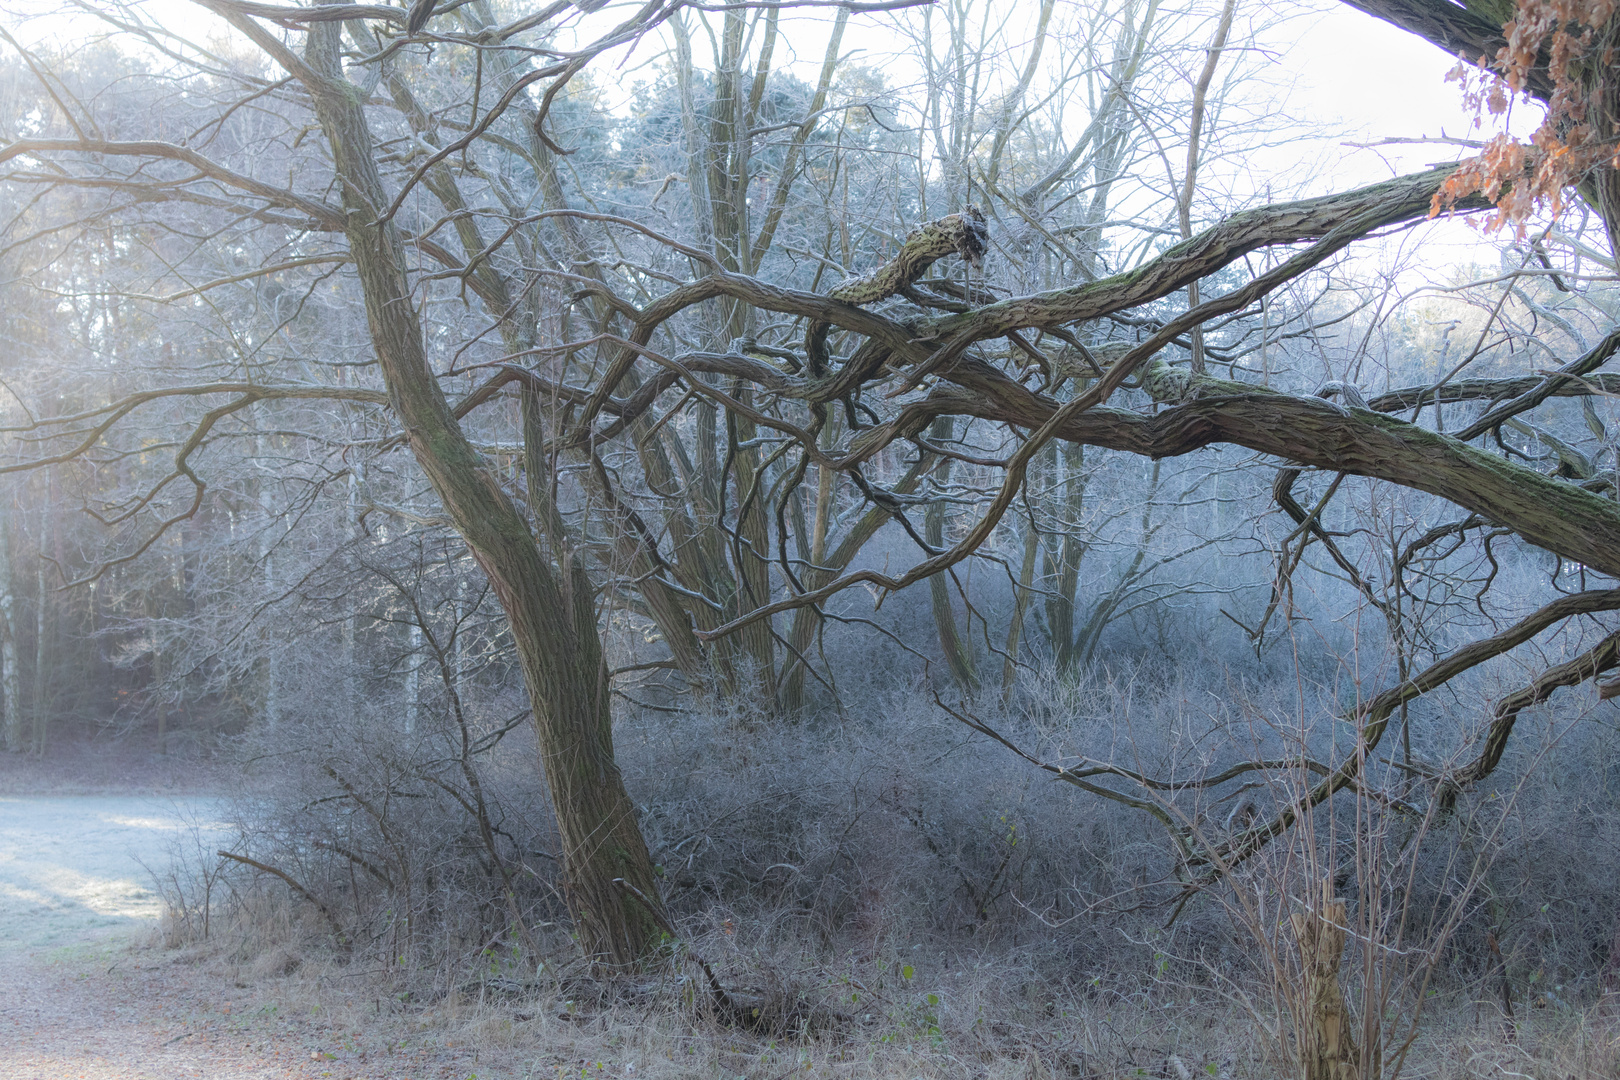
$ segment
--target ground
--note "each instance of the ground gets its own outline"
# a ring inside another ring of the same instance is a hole
[[[206,770],[165,760],[139,771],[140,782],[87,747],[54,755],[47,764],[20,762],[8,754],[0,768],[0,1077],[4,1080],[132,1080],[349,1077],[358,1080],[477,1076],[476,1054],[432,1037],[401,1038],[397,1023],[363,1036],[350,1028],[361,1003],[339,1010],[312,1006],[262,965],[235,965],[212,949],[164,949],[158,926],[162,905],[154,886],[176,850],[191,846],[206,849],[221,837]]]
[[[988,961],[944,954],[898,969],[892,959],[797,967],[739,954],[724,977],[740,979],[777,969],[788,987],[845,994],[856,985],[872,1014],[849,1017],[806,1039],[781,1040],[722,1026],[688,1000],[673,971],[648,995],[573,1000],[569,980],[515,995],[509,978],[469,982],[422,997],[393,996],[375,953],[341,954],[309,908],[286,894],[286,906],[258,911],[254,920],[187,935],[163,920],[162,879],[174,851],[210,854],[231,836],[217,825],[227,785],[193,764],[163,758],[125,769],[94,749],[44,764],[0,753],[0,1080],[223,1080],[272,1078],[382,1080],[1018,1080],[1282,1076],[1249,1013],[1198,985],[1148,981],[1133,995],[1078,996],[1057,1012],[1009,951]],[[1620,1030],[1601,1006],[1525,1008],[1506,1026],[1492,1003],[1457,994],[1430,1007],[1409,1075],[1435,1080],[1532,1077],[1538,1080],[1620,1080]],[[905,983],[880,994],[885,970]]]

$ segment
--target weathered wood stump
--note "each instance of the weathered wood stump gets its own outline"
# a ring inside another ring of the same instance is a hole
[[[1323,880],[1320,901],[1314,912],[1295,913],[1290,918],[1301,956],[1301,1005],[1298,1034],[1302,1080],[1355,1080],[1360,1074],[1360,1056],[1352,1035],[1350,1015],[1337,977],[1346,940],[1346,904],[1335,898],[1332,877]]]

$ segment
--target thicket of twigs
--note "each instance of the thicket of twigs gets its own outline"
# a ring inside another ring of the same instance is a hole
[[[593,981],[572,939],[530,734],[501,695],[476,693],[419,714],[407,734],[384,697],[359,701],[348,715],[309,706],[333,701],[338,689],[314,687],[280,730],[255,732],[233,747],[253,791],[237,800],[229,858],[202,849],[167,883],[169,944],[215,948],[250,976],[314,992],[336,971],[364,978],[402,1009],[481,1036],[520,1058],[562,1030],[621,1062],[762,1076],[801,1061],[860,1061],[859,1075],[1169,1075],[1286,1076],[1298,1058],[1300,951],[1289,916],[1309,909],[1324,875],[1347,907],[1351,929],[1342,982],[1353,1023],[1377,1013],[1382,1055],[1411,1075],[1598,1075],[1617,1061],[1603,1002],[1613,971],[1613,882],[1620,879],[1614,791],[1620,740],[1593,700],[1526,715],[1510,766],[1442,814],[1400,811],[1409,783],[1398,768],[1372,770],[1359,798],[1343,800],[1242,866],[1189,894],[1168,834],[1151,815],[1063,784],[949,714],[951,704],[1042,760],[1130,756],[1159,775],[1209,776],[1225,765],[1205,752],[1218,736],[1250,755],[1283,754],[1342,691],[1327,672],[1209,653],[1188,639],[1168,653],[1122,631],[1105,662],[1074,678],[1027,672],[1009,696],[937,697],[899,650],[869,654],[867,678],[817,714],[786,720],[698,691],[622,709],[617,746],[676,920],[661,963]],[[1293,791],[1237,787],[1205,801],[1161,801],[1213,838]],[[1457,709],[1494,686],[1489,672],[1460,688]]]

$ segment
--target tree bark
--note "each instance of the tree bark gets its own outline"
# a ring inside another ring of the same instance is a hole
[[[950,592],[951,575],[939,574],[929,579],[931,606],[941,650],[954,680],[962,691],[972,695],[980,686],[970,638],[965,641],[956,623]],[[945,507],[942,490],[949,481],[953,460],[947,457],[941,460],[935,471],[936,499],[929,505],[925,517],[925,538],[928,544],[937,549],[944,545]],[[941,417],[932,427],[930,434],[935,443],[949,443],[955,436],[954,419]]]
[[[1292,914],[1291,921],[1301,955],[1301,986],[1297,988],[1300,998],[1297,1014],[1300,1065],[1302,1080],[1356,1080],[1360,1075],[1360,1055],[1353,1039],[1350,1018],[1339,982],[1338,972],[1346,940],[1346,902],[1334,899],[1332,877],[1322,883],[1319,907],[1314,911]]]
[[[1443,497],[1514,531],[1533,544],[1608,574],[1620,575],[1620,506],[1570,483],[1551,478],[1440,433],[1364,409],[1346,409],[1327,401],[1267,391],[1260,387],[1205,378],[1195,391],[1160,400],[1174,406],[1150,417],[1115,408],[1099,407],[1074,416],[1056,432],[1057,438],[1155,457],[1179,456],[1219,442],[1236,445],[1315,468],[1381,479]],[[921,427],[932,414],[949,412],[1037,427],[1054,413],[1058,403],[1034,395],[985,365],[970,376],[958,369],[949,376],[975,393],[944,395],[914,411],[907,424]]]
[[[659,916],[615,883],[621,879],[657,904],[658,890],[633,805],[614,760],[608,678],[598,631],[593,591],[582,566],[565,552],[556,567],[544,558],[522,514],[462,431],[424,355],[419,317],[405,273],[405,248],[397,226],[377,218],[387,203],[359,91],[341,75],[336,24],[312,25],[303,62],[246,17],[230,19],[303,82],[311,94],[341,182],[347,239],[362,288],[370,334],[394,412],[408,434],[409,446],[455,526],[490,581],[507,617],[529,694],[541,756],[562,843],[566,896],[583,951],[597,962],[623,966],[644,958],[659,939]]]
[[[1035,565],[1039,547],[1039,538],[1035,523],[1032,519],[1025,525],[1023,541],[1023,557],[1017,586],[1014,591],[1014,607],[1009,622],[1003,669],[1002,690],[1004,699],[1010,694],[1015,682],[1018,663],[1017,659],[1021,641],[1023,626],[1032,592]]]

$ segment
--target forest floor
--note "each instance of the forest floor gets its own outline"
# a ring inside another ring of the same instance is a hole
[[[1042,1067],[1032,1048],[1050,1042],[1058,1057],[1068,1041],[1033,1032],[984,1062],[963,1062],[936,1046],[938,1034],[867,1039],[839,1035],[786,1044],[725,1029],[671,1000],[622,1004],[566,1000],[560,989],[513,997],[456,991],[420,1006],[390,998],[377,974],[271,942],[242,947],[238,928],[220,928],[203,944],[165,943],[159,880],[176,853],[210,853],[227,835],[216,819],[227,784],[196,764],[159,758],[141,761],[81,747],[62,749],[43,762],[0,754],[0,1080],[177,1080],[181,1078],[348,1078],[352,1080],[717,1080],[780,1080],[802,1076],[897,1080],[980,1077],[990,1080],[1086,1074]]]
[[[781,1080],[1025,1080],[1282,1076],[1256,1042],[1257,1028],[1219,1002],[1193,1005],[1176,986],[1149,1002],[1085,1007],[1074,1015],[990,989],[1002,982],[999,971],[965,970],[939,975],[940,994],[980,1020],[942,1033],[930,1007],[862,1017],[804,1039],[777,1040],[724,1028],[670,992],[653,1001],[571,1001],[560,983],[547,991],[501,996],[500,979],[420,1001],[390,994],[388,974],[314,948],[301,953],[291,908],[279,932],[219,926],[199,945],[164,921],[160,877],[177,851],[210,854],[227,836],[218,820],[227,783],[196,763],[164,758],[139,761],[82,747],[64,749],[43,762],[0,754],[0,1080],[268,1080],[272,1078],[375,1080]],[[1408,1075],[1426,1080],[1620,1080],[1620,1029],[1606,1016],[1538,1010],[1505,1037],[1493,1011],[1459,1000],[1452,1009],[1436,1008]]]
[[[435,1046],[424,1049],[394,1031],[360,1034],[346,1009],[341,1017],[297,994],[295,1005],[278,979],[262,985],[215,949],[165,949],[158,928],[162,905],[152,872],[162,873],[178,847],[210,845],[221,833],[213,818],[218,780],[196,762],[98,751],[96,747],[64,747],[43,761],[0,754],[0,1079],[16,1080],[170,1080],[174,1078],[439,1077],[477,1076],[474,1052]],[[391,1047],[410,1059],[371,1060]]]

